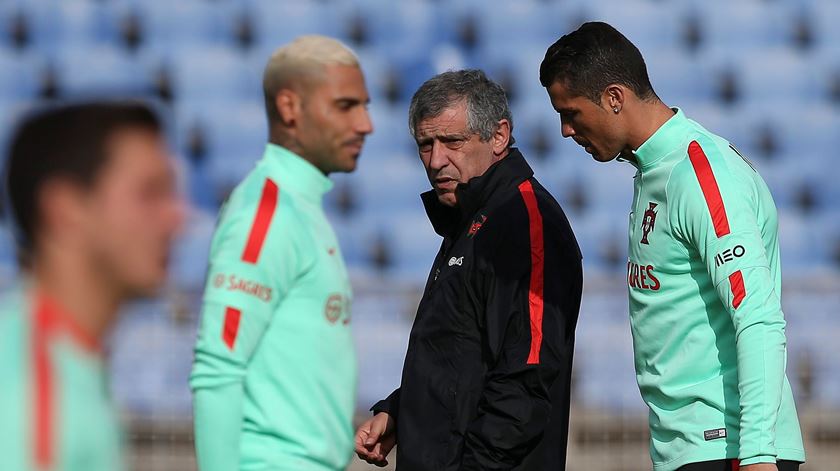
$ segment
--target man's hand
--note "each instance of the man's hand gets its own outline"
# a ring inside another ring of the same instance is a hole
[[[743,466],[740,466],[740,471],[778,471],[776,464],[770,463],[759,463],[755,464]]]
[[[380,467],[385,467],[388,463],[386,459],[396,442],[396,425],[388,413],[384,412],[380,412],[360,426],[356,433],[355,440],[355,450],[360,459]]]

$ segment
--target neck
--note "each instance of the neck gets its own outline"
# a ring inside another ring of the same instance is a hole
[[[310,163],[321,171],[324,175],[328,175],[330,172],[325,171],[321,166],[308,156],[298,140],[287,133],[279,130],[275,128],[271,130],[269,138],[269,143],[283,147],[299,156]]]
[[[81,251],[68,249],[47,244],[32,265],[32,273],[37,290],[57,303],[71,320],[90,337],[100,340],[106,335],[117,313],[122,297],[117,287],[105,276],[93,267],[90,261],[79,255]]]
[[[652,102],[641,102],[638,109],[630,119],[637,124],[631,131],[628,140],[628,147],[623,154],[630,154],[641,146],[645,142],[666,122],[676,113],[658,99]]]

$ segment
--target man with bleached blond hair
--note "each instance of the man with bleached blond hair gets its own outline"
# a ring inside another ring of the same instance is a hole
[[[303,36],[274,52],[265,69],[263,84],[270,137],[263,158],[233,192],[222,209],[213,241],[191,383],[194,394],[196,450],[201,471],[259,470],[344,470],[353,450],[352,416],[355,404],[356,364],[350,326],[351,287],[338,243],[321,205],[323,196],[332,186],[328,173],[354,171],[366,135],[373,131],[366,106],[369,100],[363,75],[355,54],[337,40],[320,36]]]

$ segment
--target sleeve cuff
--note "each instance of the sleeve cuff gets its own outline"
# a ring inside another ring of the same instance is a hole
[[[374,415],[381,412],[385,412],[390,414],[390,406],[389,401],[387,399],[379,401],[371,407],[370,411],[372,411]]]
[[[740,465],[745,466],[760,463],[776,463],[777,459],[776,456],[768,455],[760,455],[754,456],[749,458],[740,460]]]

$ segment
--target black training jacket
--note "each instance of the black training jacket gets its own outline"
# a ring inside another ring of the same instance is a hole
[[[458,209],[441,205],[433,191],[421,195],[435,231],[444,238],[431,271],[412,327],[400,388],[372,407],[373,412],[387,411],[397,422],[397,468],[401,471],[478,470],[564,470],[568,429],[570,383],[574,337],[582,290],[581,256],[574,234],[558,202],[538,183],[521,153],[514,147],[507,156],[492,166],[483,175],[457,187]]]

